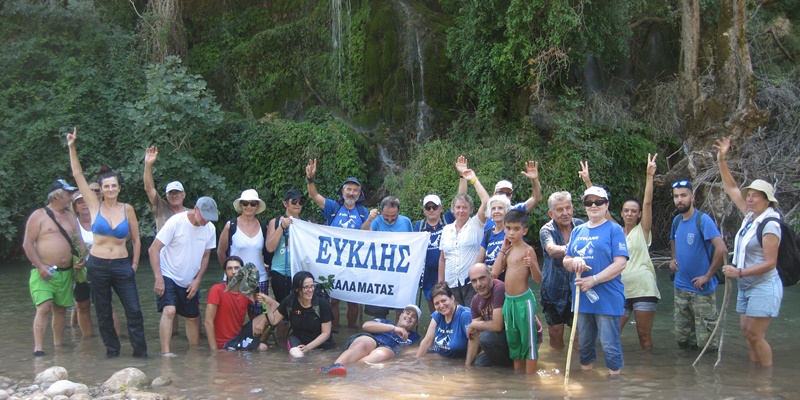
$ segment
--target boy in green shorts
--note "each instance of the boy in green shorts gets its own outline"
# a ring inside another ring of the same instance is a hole
[[[506,274],[505,285],[505,301],[502,309],[510,357],[513,361],[515,370],[520,370],[524,367],[527,374],[535,373],[538,359],[537,342],[537,329],[535,321],[536,300],[528,285],[528,280],[531,276],[536,283],[541,283],[542,276],[534,249],[522,240],[527,231],[528,216],[522,211],[512,210],[507,213],[504,219],[505,240],[495,261],[494,268],[505,269]]]

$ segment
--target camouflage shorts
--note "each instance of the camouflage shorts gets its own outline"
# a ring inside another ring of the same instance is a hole
[[[674,319],[676,340],[680,348],[689,348],[694,349],[703,347],[709,339],[711,334],[715,327],[718,316],[715,293],[707,294],[698,294],[693,292],[674,289]],[[716,338],[708,348],[712,350],[717,348],[718,342]]]

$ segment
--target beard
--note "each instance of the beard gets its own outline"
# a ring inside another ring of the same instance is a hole
[[[356,204],[356,200],[350,199],[345,199],[344,202],[347,206],[352,206]]]
[[[681,214],[685,213],[689,211],[691,207],[691,204],[686,205],[684,204],[682,205],[680,205],[676,206],[677,212]]]

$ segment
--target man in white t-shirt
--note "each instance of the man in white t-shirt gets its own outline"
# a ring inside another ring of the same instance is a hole
[[[158,297],[158,310],[162,315],[159,326],[159,333],[162,356],[169,357],[176,356],[170,350],[170,340],[172,336],[173,322],[176,314],[185,318],[187,336],[190,346],[198,346],[200,337],[199,286],[209,261],[211,249],[216,248],[216,230],[212,221],[218,221],[218,210],[215,201],[209,197],[200,197],[192,210],[178,214],[168,219],[157,235],[149,250],[150,261],[155,277],[154,291]]]

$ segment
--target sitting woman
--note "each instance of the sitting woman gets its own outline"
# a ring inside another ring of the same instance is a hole
[[[301,353],[312,349],[319,348],[326,350],[334,348],[335,344],[331,335],[332,325],[332,314],[329,302],[319,298],[315,294],[315,284],[314,277],[309,271],[300,271],[294,275],[292,283],[292,293],[283,300],[280,304],[269,296],[260,296],[265,301],[268,309],[269,322],[274,325],[285,319],[289,321],[291,333],[287,338],[287,349],[292,353],[297,353],[296,347]]]
[[[472,321],[471,312],[469,308],[457,304],[453,293],[446,282],[439,282],[431,289],[431,295],[436,311],[432,314],[430,323],[425,337],[422,341],[416,355],[417,359],[427,353],[433,353],[448,357],[466,357],[468,340],[467,335],[469,325]]]
[[[725,158],[730,147],[730,140],[724,137],[716,141],[719,170],[725,191],[741,213],[745,215],[735,241],[732,264],[723,266],[722,270],[727,279],[738,279],[738,293],[736,310],[740,315],[740,326],[746,340],[751,361],[767,368],[773,364],[771,348],[765,337],[767,329],[772,319],[778,316],[783,293],[782,283],[776,267],[782,230],[778,221],[781,216],[776,210],[778,204],[773,186],[764,180],[756,179],[748,186],[740,190],[729,169]]]

